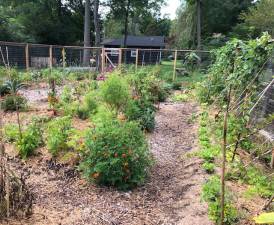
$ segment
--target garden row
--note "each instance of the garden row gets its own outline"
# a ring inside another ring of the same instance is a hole
[[[160,101],[164,101],[171,89],[171,85],[159,79],[159,68],[145,68],[136,72],[132,70],[127,71],[122,68],[110,73],[107,77],[99,80],[87,79],[82,82],[68,83],[63,89],[59,96],[56,90],[56,74],[61,72],[48,71],[47,81],[51,87],[48,96],[48,100],[53,116],[42,117],[38,115],[32,118],[30,123],[26,124],[20,121],[20,110],[27,111],[26,100],[18,92],[24,86],[15,70],[7,69],[2,71],[8,79],[1,87],[6,90],[3,94],[1,105],[5,111],[17,111],[17,123],[6,124],[3,129],[6,142],[14,143],[20,156],[24,159],[36,154],[41,147],[45,146],[52,156],[64,163],[73,162],[86,178],[96,183],[126,189],[131,188],[144,182],[153,160],[149,151],[144,131],[151,132],[155,125],[154,117],[156,109],[155,105]],[[84,120],[84,128],[78,128],[77,121]],[[54,77],[51,73],[55,73]]]
[[[197,96],[202,104],[203,111],[200,116],[199,141],[201,150],[198,154],[204,161],[203,168],[210,174],[212,174],[207,183],[203,186],[202,199],[207,202],[209,207],[208,211],[210,219],[219,224],[221,219],[221,184],[220,171],[218,168],[222,167],[223,160],[222,155],[224,150],[222,151],[224,140],[224,132],[226,132],[226,141],[225,156],[227,164],[225,179],[226,182],[224,212],[225,218],[222,224],[229,224],[244,223],[262,212],[263,205],[260,206],[256,205],[254,210],[251,205],[259,199],[265,199],[261,202],[269,201],[267,199],[273,198],[274,188],[273,175],[270,168],[271,154],[269,150],[273,149],[273,144],[259,141],[259,137],[258,132],[274,120],[273,113],[256,124],[251,123],[253,115],[251,109],[258,100],[259,94],[262,90],[263,76],[265,69],[264,67],[271,56],[273,49],[273,44],[270,43],[270,35],[264,34],[261,38],[247,42],[236,40],[229,42],[223,47],[215,51],[215,63],[209,68],[207,79],[198,85],[196,91]],[[266,219],[263,223],[274,222],[270,218],[271,214],[266,214]],[[271,204],[264,209],[267,211],[273,210]],[[240,198],[245,199],[242,205],[238,202]],[[237,188],[236,190],[234,185],[242,187],[241,191]],[[227,127],[223,124],[227,122]]]

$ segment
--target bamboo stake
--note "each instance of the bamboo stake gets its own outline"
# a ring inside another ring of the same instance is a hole
[[[176,75],[176,71],[177,59],[177,55],[178,51],[177,50],[175,51],[174,62],[173,75],[173,81],[175,81]]]
[[[52,65],[53,67],[52,62],[53,64],[52,57],[52,45],[50,45],[49,50],[49,66],[52,70]]]
[[[137,71],[138,67],[138,61],[139,53],[139,49],[136,49],[136,59],[135,68]]]
[[[228,120],[230,103],[231,95],[231,86],[229,89],[227,106],[226,107],[226,111],[224,117],[223,134],[223,138],[222,157],[222,161],[221,180],[221,225],[224,225],[225,215],[224,216],[225,204],[225,176],[226,162],[226,158],[227,140],[227,132]]]

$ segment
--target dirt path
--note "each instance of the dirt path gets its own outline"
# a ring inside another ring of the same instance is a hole
[[[149,180],[145,186],[136,189],[130,192],[119,192],[112,189],[101,188],[88,184],[82,180],[69,168],[54,164],[52,161],[47,160],[44,154],[33,158],[28,164],[23,164],[17,159],[11,159],[12,166],[23,172],[31,189],[34,194],[34,204],[33,215],[29,219],[19,222],[9,221],[9,224],[54,225],[81,225],[85,224],[89,225],[102,224],[106,225],[110,224],[115,225],[154,225],[158,224],[171,225],[207,225],[211,224],[208,220],[206,211],[206,207],[200,200],[200,188],[206,176],[200,169],[201,160],[195,158],[183,159],[183,154],[193,150],[196,145],[196,130],[195,125],[189,122],[191,117],[197,110],[192,103],[176,104],[166,103],[161,105],[156,117],[156,128],[153,134],[149,135],[149,140],[152,152],[155,158],[155,163]]]

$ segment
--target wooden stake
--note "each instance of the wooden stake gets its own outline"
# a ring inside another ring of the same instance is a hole
[[[53,65],[51,64],[53,64],[52,55],[52,44],[49,48],[49,66],[51,69]]]
[[[222,161],[221,180],[221,225],[224,225],[225,215],[224,216],[225,204],[225,177],[226,161],[226,157],[227,139],[227,127],[229,112],[230,103],[231,93],[231,86],[229,89],[227,106],[226,107],[226,111],[224,117],[223,133],[223,137],[222,156]]]
[[[175,81],[176,76],[176,72],[177,58],[177,53],[178,53],[176,49],[174,59],[174,63],[173,76],[173,81]]]
[[[26,66],[26,70],[29,71],[29,44],[26,44],[25,48],[25,52]]]
[[[138,63],[139,53],[139,49],[136,49],[136,59],[135,68],[137,71],[138,67]]]
[[[63,68],[67,67],[66,66],[66,62],[65,53],[65,48],[62,48],[62,56]]]
[[[105,71],[105,48],[102,48],[102,64],[101,64],[102,66],[101,71],[103,75]]]
[[[118,64],[120,67],[122,63],[122,50],[120,47],[119,51],[119,55]]]

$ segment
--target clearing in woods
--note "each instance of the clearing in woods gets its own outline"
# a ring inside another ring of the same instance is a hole
[[[202,225],[212,224],[208,219],[206,205],[201,202],[200,193],[202,183],[206,180],[206,175],[200,167],[202,160],[194,157],[190,158],[182,157],[188,152],[194,151],[197,146],[196,140],[197,126],[191,120],[193,113],[198,113],[198,107],[193,103],[171,103],[167,102],[161,104],[156,116],[156,128],[154,132],[148,135],[149,142],[155,161],[149,180],[145,185],[129,192],[121,192],[108,188],[100,188],[87,183],[79,177],[75,171],[49,160],[43,154],[30,160],[27,164],[21,163],[18,159],[10,158],[13,167],[24,172],[29,186],[34,195],[33,215],[29,218],[20,222],[10,221],[7,224],[64,225],[103,224],[144,225],[156,224],[175,225]]]

